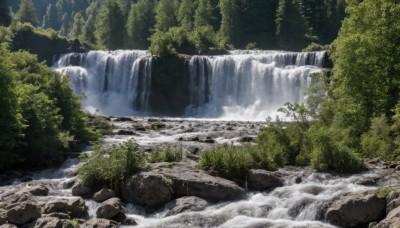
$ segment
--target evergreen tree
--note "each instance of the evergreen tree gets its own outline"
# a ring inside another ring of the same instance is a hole
[[[212,12],[212,8],[211,4],[209,0],[200,0],[199,3],[199,4],[195,12],[195,20],[194,25],[195,23],[195,28],[199,28],[203,26],[208,26],[212,25],[213,20],[214,20]]]
[[[8,5],[7,5],[5,0],[1,0],[0,3],[0,25],[8,26],[11,22],[11,18]]]
[[[233,44],[235,39],[235,37],[237,37],[239,31],[237,27],[238,21],[238,17],[240,9],[239,2],[238,0],[220,0],[219,5],[221,12],[222,17],[221,24],[220,32],[222,40],[223,43],[228,44],[228,43]]]
[[[90,15],[87,20],[84,26],[83,31],[83,38],[82,36],[83,41],[88,43],[91,44],[96,44],[95,29],[94,16],[92,15]]]
[[[300,50],[305,47],[310,43],[310,39],[306,37],[310,34],[310,30],[308,26],[307,20],[303,14],[301,4],[294,0],[279,0],[279,6],[277,10],[277,16],[276,20],[277,26],[277,33],[276,31],[278,46],[279,48],[289,50]]]
[[[57,9],[55,5],[50,3],[47,8],[46,12],[46,16],[45,27],[50,28],[54,28],[52,29],[58,30],[60,26]]]
[[[139,0],[138,3],[132,5],[129,15],[126,27],[128,35],[128,47],[138,49],[147,49],[149,45],[149,39],[151,35],[150,28],[153,28],[155,24],[155,11],[154,13],[155,1],[153,0]]]
[[[69,37],[73,39],[82,39],[83,37],[84,28],[85,24],[83,16],[82,17],[81,13],[76,13],[74,17],[74,19],[73,24],[71,30],[69,34]]]
[[[194,5],[192,0],[182,0],[182,1],[179,8],[178,16],[178,20],[180,24],[180,26],[186,30],[187,31],[191,31],[193,28],[193,16],[194,12],[193,9],[193,5]]]
[[[108,49],[115,49],[122,48],[124,43],[124,33],[125,29],[124,27],[125,23],[123,15],[119,4],[114,0],[106,0],[100,10],[99,14],[97,18],[96,31],[96,37],[100,45],[101,45]]]
[[[32,2],[32,0],[22,0],[20,4],[19,10],[17,12],[14,19],[17,22],[26,23],[30,23],[34,26],[38,26],[39,23],[36,14],[36,10]]]
[[[178,26],[177,15],[179,4],[177,4],[177,1],[173,0],[160,0],[156,7],[156,22],[155,27],[157,31],[166,32],[172,27],[177,26]]]

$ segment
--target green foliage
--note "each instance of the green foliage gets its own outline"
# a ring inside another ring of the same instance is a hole
[[[178,21],[177,18],[179,6],[179,1],[175,0],[160,0],[156,7],[155,11],[156,13],[156,22],[155,27],[156,31],[165,32],[167,32],[169,29],[178,25]]]
[[[278,165],[274,161],[271,154],[265,148],[248,144],[243,146],[238,147],[232,146],[225,146],[211,149],[202,154],[199,166],[202,169],[211,171],[216,172],[219,176],[230,179],[235,180],[245,180],[247,174],[250,169],[258,169],[275,170]]]
[[[78,171],[80,176],[85,184],[98,188],[102,186],[111,187],[117,186],[124,179],[140,170],[145,165],[145,157],[144,153],[134,141],[128,141],[120,145],[114,145],[110,148],[98,145],[94,146],[94,150],[85,163]]]
[[[154,9],[155,5],[155,1],[151,0],[139,0],[137,3],[132,5],[131,8],[126,26],[128,35],[128,47],[140,49],[147,49],[149,45],[148,39],[151,35],[150,28],[154,27],[155,23],[155,14]]]
[[[14,18],[14,22],[29,23],[33,25],[33,26],[37,26],[39,23],[39,22],[36,15],[36,10],[32,2],[32,0],[22,0],[20,4],[19,10],[17,12]]]
[[[0,66],[0,84],[1,96],[0,103],[2,110],[0,117],[0,125],[2,129],[0,136],[0,170],[27,163],[29,167],[40,166],[44,164],[50,164],[52,160],[57,161],[63,158],[62,151],[68,150],[76,143],[88,142],[90,140],[95,140],[98,136],[86,124],[87,116],[81,109],[79,98],[75,96],[69,86],[68,78],[64,77],[53,71],[42,63],[38,63],[37,57],[26,52],[20,52],[10,53],[3,44],[0,50],[1,61]],[[14,29],[30,29],[30,25],[17,25]]]
[[[120,6],[116,0],[106,0],[103,4],[97,17],[96,30],[96,37],[100,45],[108,49],[116,49],[121,48],[121,44],[124,44],[125,29],[124,28],[125,22],[123,14]]]
[[[155,150],[151,152],[150,156],[148,156],[147,160],[149,163],[166,162],[178,162],[182,160],[183,152],[182,148],[176,149],[171,148],[171,145],[167,145],[166,148],[155,148]]]
[[[71,30],[69,34],[69,37],[72,39],[83,39],[82,35],[83,35],[84,28],[85,24],[83,16],[79,13],[76,13],[73,19],[73,24]]]

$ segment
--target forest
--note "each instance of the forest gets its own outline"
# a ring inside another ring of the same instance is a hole
[[[278,165],[311,165],[321,170],[351,172],[363,170],[362,159],[381,156],[391,160],[400,159],[400,106],[399,101],[400,49],[400,3],[395,0],[384,1],[366,0],[327,0],[323,1],[303,0],[273,0],[269,1],[223,0],[173,0],[148,1],[94,0],[59,0],[54,2],[46,0],[1,1],[1,24],[10,27],[1,29],[2,50],[1,105],[6,111],[1,113],[2,132],[0,138],[0,151],[29,151],[39,147],[42,152],[55,145],[62,146],[62,142],[70,142],[67,137],[83,135],[82,122],[85,118],[77,100],[67,88],[67,82],[37,62],[34,56],[24,52],[10,53],[7,49],[7,40],[12,39],[12,30],[24,23],[29,23],[40,28],[41,32],[78,39],[97,49],[113,49],[124,48],[147,49],[153,54],[162,56],[179,53],[191,54],[238,48],[300,50],[310,45],[309,49],[324,48],[328,50],[334,63],[333,76],[313,75],[320,79],[308,92],[308,101],[304,104],[288,104],[280,110],[295,121],[287,124],[279,120],[269,120],[269,125],[258,135],[259,146],[268,152],[268,161]],[[212,159],[203,165],[207,169],[228,169],[216,165],[225,163]],[[35,134],[46,135],[54,139],[37,144]],[[59,87],[64,92],[61,98],[55,92]],[[2,153],[2,156],[14,157],[14,153]],[[26,106],[31,101],[38,105]],[[248,168],[252,164],[243,164]]]
[[[202,53],[217,49],[276,49],[298,51],[312,43],[325,45],[330,43],[336,38],[341,22],[345,16],[345,10],[346,4],[344,0],[267,0],[121,0],[23,0],[19,1],[11,0],[5,0],[10,7],[3,7],[4,11],[8,9],[13,18],[12,23],[27,22],[35,26],[52,29],[71,39],[80,39],[98,49],[149,49],[152,53],[157,55],[176,52],[183,53]]]

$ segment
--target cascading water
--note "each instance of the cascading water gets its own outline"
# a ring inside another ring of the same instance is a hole
[[[270,116],[274,117],[276,110],[282,106],[287,102],[298,103],[304,101],[304,93],[311,83],[310,73],[321,72],[322,64],[325,52],[313,52],[301,53],[266,51],[233,51],[230,55],[218,56],[193,56],[190,61],[190,104],[187,109],[186,115],[193,117],[226,119],[239,120],[265,120],[266,117]]]
[[[322,64],[326,52],[306,52],[302,53],[269,51],[238,51],[232,51],[229,55],[215,56],[193,56],[189,62],[189,84],[182,82],[182,86],[188,87],[188,103],[182,105],[187,107],[185,113],[181,113],[186,117],[219,119],[232,120],[245,120],[260,121],[265,120],[268,116],[275,117],[277,109],[283,106],[287,102],[298,103],[304,101],[304,93],[311,83],[310,73],[322,71]],[[160,94],[150,97],[151,89],[161,85],[159,80],[156,84],[152,79],[157,79],[158,75],[152,75],[153,61],[149,54],[145,51],[124,50],[110,52],[100,51],[93,51],[81,54],[72,53],[61,56],[54,67],[57,71],[70,77],[73,90],[84,97],[83,104],[86,110],[105,115],[151,115],[154,104]]]
[[[83,96],[83,104],[85,109],[93,113],[97,113],[105,115],[133,115],[137,112],[145,113],[147,109],[148,100],[150,92],[151,74],[151,59],[146,51],[140,51],[134,50],[130,51],[120,50],[111,52],[99,51],[91,51],[87,53],[72,53],[61,56],[54,66],[55,70],[70,77],[72,89],[79,95]]]

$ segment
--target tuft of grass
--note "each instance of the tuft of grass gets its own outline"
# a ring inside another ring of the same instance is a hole
[[[248,144],[240,147],[231,146],[227,146],[216,148],[211,149],[205,152],[202,156],[199,165],[201,169],[216,172],[220,176],[228,179],[235,180],[244,180],[247,174],[250,169],[256,169],[260,168],[270,170],[275,170],[276,166],[268,154],[259,147],[252,145]]]
[[[150,163],[165,162],[177,162],[181,161],[183,156],[183,152],[182,148],[177,149],[173,149],[169,144],[166,148],[162,149],[158,148],[158,147],[147,157],[147,161]]]
[[[79,228],[80,226],[79,220],[75,218],[71,218],[67,220],[66,221],[65,227],[68,228]]]
[[[145,154],[134,141],[131,140],[119,145],[114,145],[110,148],[98,145],[94,146],[94,152],[86,159],[86,163],[78,170],[79,174],[85,184],[94,187],[105,186],[110,187],[114,186],[129,176],[134,174],[144,167],[145,161]]]

